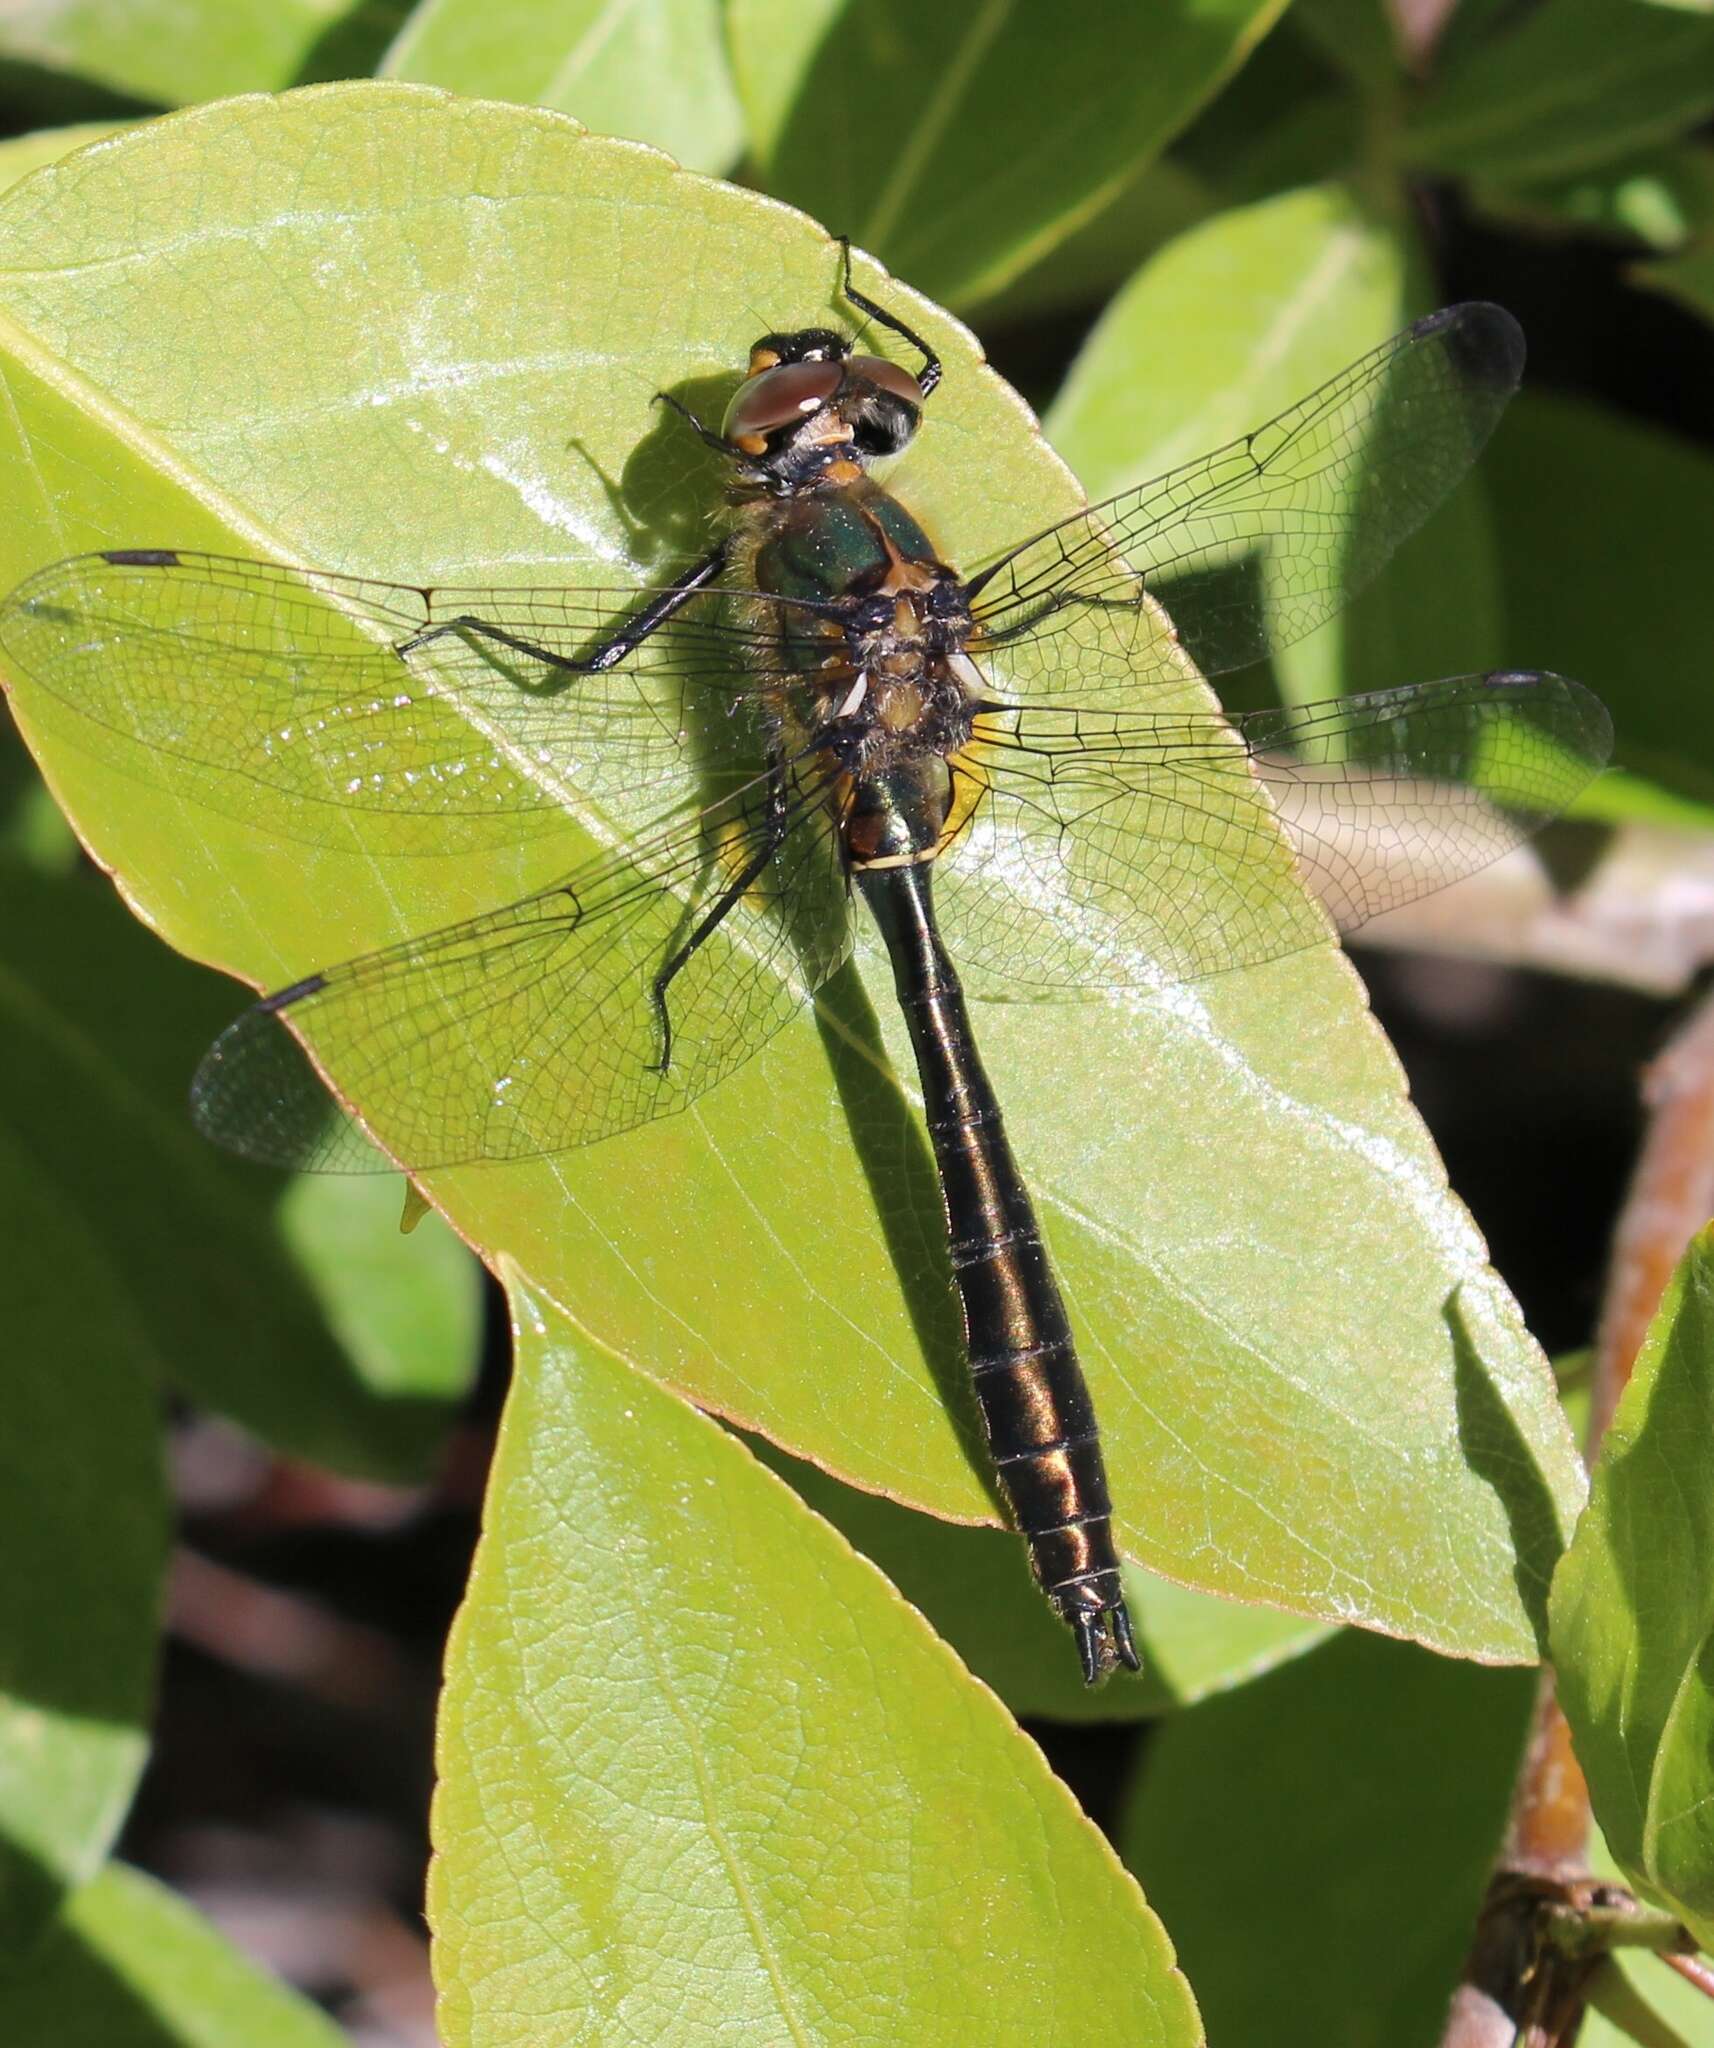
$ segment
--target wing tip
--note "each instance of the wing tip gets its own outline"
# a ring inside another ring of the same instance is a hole
[[[1550,671],[1496,670],[1482,674],[1482,685],[1497,690],[1552,689],[1573,716],[1574,728],[1567,734],[1594,775],[1607,766],[1614,744],[1614,729],[1611,715],[1603,700],[1583,683]]]
[[[1505,308],[1491,301],[1473,300],[1441,308],[1414,321],[1407,332],[1416,341],[1442,337],[1467,376],[1486,389],[1509,394],[1520,385],[1528,352],[1523,331],[1515,317]]]

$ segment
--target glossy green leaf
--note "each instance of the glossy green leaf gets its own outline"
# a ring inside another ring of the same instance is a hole
[[[721,10],[716,0],[634,0],[573,0],[545,9],[538,0],[421,0],[383,62],[381,75],[549,107],[572,114],[592,128],[654,144],[694,169],[723,170],[736,158],[742,138],[740,115],[723,48]]]
[[[304,73],[319,46],[353,10],[353,0],[33,0],[0,13],[0,57],[68,73],[139,100],[172,105],[288,85]]]
[[[258,1971],[185,1902],[144,1874],[114,1863],[72,1898],[60,1920],[21,1967],[0,1978],[0,2037],[21,2048],[230,2048],[338,2048],[348,2038],[307,2001]]]
[[[1593,232],[1667,251],[1678,249],[1689,239],[1714,226],[1714,152],[1705,145],[1674,142],[1561,179],[1479,185],[1471,196],[1483,210],[1538,231]]]
[[[1167,156],[1148,165],[1090,219],[990,297],[982,297],[970,315],[984,330],[1073,308],[1098,306],[1153,251],[1206,217],[1217,201],[1205,181]]]
[[[1372,109],[1307,35],[1299,34],[1289,12],[1280,33],[1268,35],[1243,65],[1201,109],[1172,146],[1172,160],[1192,168],[1227,205],[1244,205],[1301,186],[1323,184],[1347,175],[1373,142]]]
[[[1607,1843],[1628,1878],[1680,1916],[1705,1946],[1714,1946],[1714,1453],[1714,1230],[1694,1239],[1661,1304],[1597,1460],[1588,1507],[1555,1577],[1551,1603],[1551,1639],[1561,1699]]]
[[[927,1616],[975,1674],[991,1685],[1016,1715],[1076,1723],[1115,1722],[1160,1714],[1247,1681],[1314,1646],[1327,1634],[1327,1624],[1190,1591],[1132,1565],[1125,1567],[1126,1595],[1142,1658],[1141,1676],[1118,1672],[1100,1688],[1087,1688],[1065,1650],[1065,1637],[1031,1577],[1022,1547],[1010,1532],[962,1527],[911,1512],[879,1496],[861,1493],[761,1442],[757,1453],[866,1556]]]
[[[1163,1914],[1202,2005],[1211,2041],[1289,2048],[1432,2048],[1440,2039],[1449,2000],[1506,1820],[1510,1788],[1527,1732],[1534,1687],[1525,1674],[1485,1672],[1349,1633],[1255,1683],[1177,1716],[1155,1735],[1119,1836],[1121,1852]]]
[[[6,1306],[5,1426],[0,1431],[0,1867],[0,1976],[58,1907],[64,1890],[91,1874],[105,1857],[130,1799],[146,1750],[167,1529],[160,1439],[148,1348],[101,1246],[57,1194],[40,1158],[16,1132],[7,1105],[0,1106],[0,1243],[5,1246]]]
[[[1677,136],[1714,111],[1714,19],[1634,0],[1546,0],[1451,68],[1406,135],[1405,146],[1414,163],[1457,174],[1506,179],[1562,177]]]
[[[1614,714],[1618,763],[1658,786],[1705,805],[1714,800],[1714,695],[1706,686],[1708,619],[1705,535],[1714,519],[1714,459],[1660,431],[1579,400],[1526,392],[1513,404],[1484,461],[1505,602],[1505,662],[1575,673],[1597,690]]]
[[[1029,2043],[1079,2038],[1170,2048],[1201,2042],[1193,2004],[1164,1933],[1102,1839],[1001,1708],[877,1573],[726,1433],[636,1373],[583,1345],[543,1296],[513,1280],[517,1362],[472,1583],[452,1635],[440,1738],[430,1902],[445,2048],[535,2048],[550,2028],[558,2038],[690,2044],[733,2040]]]
[[[1668,261],[1638,265],[1631,274],[1635,280],[1677,299],[1707,321],[1714,322],[1714,248],[1705,242]]]
[[[416,1479],[428,1469],[474,1373],[480,1345],[480,1299],[474,1263],[438,1219],[408,1240],[399,1237],[397,1188],[380,1182],[294,1184],[219,1156],[188,1123],[187,1080],[201,1051],[236,1008],[230,985],[173,957],[126,915],[104,882],[83,872],[55,881],[0,865],[0,924],[7,933],[7,959],[0,971],[0,1112],[36,1163],[33,1171],[108,1265],[109,1283],[148,1340],[162,1377],[198,1401],[238,1420],[274,1447],[375,1478]]]
[[[1634,821],[1665,825],[1699,833],[1714,833],[1714,801],[1700,801],[1677,795],[1644,778],[1618,769],[1611,769],[1577,799],[1576,817],[1580,820],[1620,823]]]
[[[1299,0],[1290,17],[1292,28],[1310,39],[1325,58],[1369,94],[1391,95],[1399,85],[1402,71],[1398,22],[1393,10],[1371,4],[1371,0]]]
[[[729,20],[734,66],[754,153],[767,188],[849,235],[919,287],[955,304],[989,297],[1106,206],[1194,115],[1278,17],[1283,0],[1173,0],[1142,13],[1120,0],[1095,0],[1071,10],[1032,9],[1013,0],[948,0],[928,10],[904,0],[733,0]]]
[[[0,205],[13,490],[0,504],[0,565],[17,574],[89,545],[205,544],[432,582],[652,580],[704,537],[719,487],[702,453],[650,401],[664,387],[718,412],[759,321],[840,317],[833,245],[774,203],[718,186],[546,114],[371,84],[214,108],[153,126],[66,174],[48,169]],[[985,1005],[978,1027],[1062,1275],[1106,1434],[1122,1542],[1139,1561],[1184,1584],[1324,1619],[1353,1619],[1484,1658],[1531,1658],[1536,1604],[1582,1485],[1547,1371],[1445,1180],[1346,964],[1319,949],[1143,1004]],[[992,1520],[927,1143],[899,1076],[911,1065],[890,997],[878,1018],[852,969],[754,1060],[683,1115],[557,1159],[436,1174],[431,1191],[472,1244],[509,1253],[603,1345],[841,1477],[958,1520]],[[70,813],[151,922],[185,948],[269,984],[514,897],[566,867],[590,815],[517,846],[382,858],[387,836],[308,846],[286,803],[246,792],[221,811],[104,761],[22,684],[13,695]],[[1079,502],[1064,471],[957,327],[899,285],[886,289],[944,353],[949,375],[898,479],[954,561],[974,564]],[[130,324],[113,317],[111,270],[123,261]]]

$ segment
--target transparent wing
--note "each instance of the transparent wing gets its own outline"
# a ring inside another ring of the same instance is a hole
[[[937,897],[948,947],[978,994],[1054,997],[1100,988],[1153,988],[1262,962],[1328,939],[1328,916],[1343,931],[1487,866],[1559,813],[1608,759],[1612,727],[1600,702],[1579,684],[1547,673],[1492,673],[1409,686],[1299,709],[1269,709],[1228,720],[1028,705],[982,718],[970,768],[989,784],[965,834],[937,863]]]
[[[124,770],[241,817],[254,817],[263,791],[286,800],[267,814],[278,829],[320,843],[346,843],[360,818],[364,845],[396,852],[452,851],[514,841],[562,821],[569,797],[612,805],[719,750],[732,697],[755,689],[772,656],[756,637],[700,597],[614,672],[574,674],[488,639],[447,632],[407,653],[398,651],[421,634],[471,614],[560,657],[582,659],[652,595],[640,590],[425,589],[180,550],[140,550],[72,557],[26,580],[0,606],[0,644],[10,665],[39,686],[32,708]]]
[[[1328,619],[1369,582],[1467,471],[1518,384],[1523,364],[1523,336],[1511,316],[1493,304],[1471,303],[1433,313],[1365,356],[1264,427],[1174,471],[1102,502],[1026,541],[973,579],[970,588],[979,635],[972,652],[997,651],[1015,694],[1045,698],[1074,689],[1080,701],[1130,701],[1152,684],[1180,680],[1171,638],[1148,631],[1123,650],[1112,645],[1113,613],[1139,610],[1147,593],[1163,599],[1181,645],[1205,676],[1237,669],[1297,640]]]
[[[845,891],[824,783],[788,771],[781,810],[772,809],[769,779],[753,780],[653,839],[621,845],[574,869],[556,884],[505,907],[328,969],[257,1003],[214,1043],[193,1083],[193,1112],[205,1133],[230,1149],[271,1164],[322,1170],[386,1170],[388,1164],[332,1106],[293,1035],[299,1028],[375,1137],[408,1169],[537,1156],[592,1142],[680,1109],[733,1071],[800,1007],[848,951]],[[668,1060],[654,984],[734,885],[772,847],[758,877],[695,947],[664,993],[671,1045]]]

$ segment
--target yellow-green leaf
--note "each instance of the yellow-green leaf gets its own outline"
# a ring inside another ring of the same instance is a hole
[[[517,1360],[475,1572],[452,1638],[440,1740],[430,1903],[445,2048],[538,2048],[544,2039],[668,2043],[970,2040],[1005,2048],[1074,2039],[1191,2048],[1202,2036],[1167,1938],[1103,1840],[1001,1708],[882,1578],[727,1434],[645,1379],[581,1343],[542,1295],[513,1279]]]
[[[207,545],[420,582],[656,582],[702,540],[719,498],[713,466],[651,399],[672,388],[719,414],[758,325],[842,318],[837,249],[807,221],[546,113],[362,84],[176,116],[33,176],[0,203],[0,356],[11,398],[0,425],[16,486],[0,503],[0,567],[17,575],[88,546]],[[1534,1656],[1533,1610],[1581,1485],[1547,1371],[1445,1179],[1346,963],[1320,949],[1143,1003],[988,1004],[977,1024],[1063,1277],[1107,1439],[1122,1542],[1138,1560],[1186,1585],[1503,1660]],[[510,1255],[601,1342],[702,1402],[855,1483],[959,1520],[995,1519],[969,1404],[938,1199],[891,999],[878,1020],[856,970],[686,1114],[556,1159],[435,1174],[432,1194],[473,1245]],[[288,800],[230,776],[220,809],[14,676],[13,702],[70,814],[145,917],[182,947],[267,985],[501,903],[552,879],[607,821],[573,792],[562,831],[402,857],[381,813],[312,845]],[[948,376],[895,482],[955,562],[973,566],[1080,502],[1066,474],[960,328],[898,284],[883,287],[945,355]],[[189,786],[220,797],[218,762]],[[1190,682],[1161,706],[1208,701]]]

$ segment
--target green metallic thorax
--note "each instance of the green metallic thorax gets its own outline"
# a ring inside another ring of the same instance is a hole
[[[880,587],[896,558],[933,568],[939,556],[923,530],[898,501],[874,484],[868,482],[841,491],[770,502],[756,508],[763,535],[756,553],[753,573],[756,588],[765,594],[812,601],[831,600]]]
[[[811,747],[826,732],[826,758],[841,771],[840,828],[847,860],[854,869],[932,859],[944,835],[953,795],[948,758],[968,741],[972,701],[946,660],[961,641],[960,622],[932,613],[951,576],[922,528],[893,496],[866,479],[837,489],[756,503],[744,515],[753,544],[749,576],[759,598],[787,600],[769,609],[781,667],[810,684],[793,725]],[[836,607],[834,611],[796,608],[799,604]]]

